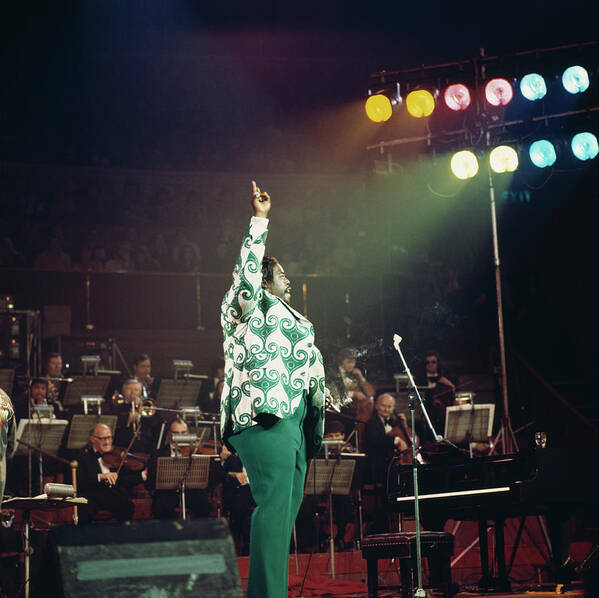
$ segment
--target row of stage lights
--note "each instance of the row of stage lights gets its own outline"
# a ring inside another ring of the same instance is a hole
[[[392,117],[393,106],[401,103],[401,98],[398,93],[396,98],[391,99],[383,93],[376,93],[369,96],[366,102],[365,108],[368,118],[374,122],[385,122]],[[409,92],[405,99],[407,113],[416,118],[423,118],[431,115],[435,108],[435,95],[426,89],[419,89]],[[484,88],[484,95],[487,103],[493,106],[505,106],[511,102],[514,96],[514,89],[507,79],[499,78],[493,78],[487,82]],[[590,80],[588,71],[582,66],[576,65],[568,68],[562,74],[561,80],[564,90],[571,94],[579,94],[584,92],[589,88]],[[470,106],[472,99],[471,92],[465,84],[457,83],[448,86],[443,93],[443,98],[447,107],[456,112],[465,110]],[[520,79],[519,88],[523,97],[532,102],[540,100],[547,94],[547,84],[544,77],[537,73],[529,73]]]
[[[504,144],[493,149],[489,155],[489,163],[492,170],[497,173],[513,172],[518,168],[519,162],[517,150]],[[554,165],[557,159],[557,149],[551,141],[542,138],[532,143],[529,148],[528,154],[533,165],[539,168],[546,168]],[[575,135],[570,142],[570,147],[573,155],[579,160],[584,161],[594,159],[599,153],[599,143],[596,136],[589,132],[583,132]],[[478,159],[472,151],[464,150],[454,154],[451,160],[451,170],[456,177],[463,180],[474,177],[478,172],[479,168]]]

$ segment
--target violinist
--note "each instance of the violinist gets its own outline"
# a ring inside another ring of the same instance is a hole
[[[137,471],[132,471],[122,466],[123,460],[115,449],[110,428],[103,424],[97,424],[90,431],[88,447],[82,452],[78,459],[78,494],[88,499],[88,504],[80,507],[79,518],[82,523],[90,522],[95,514],[100,510],[107,510],[119,521],[132,520],[134,509],[134,504],[130,497],[131,489],[138,484],[143,483],[147,477],[147,470]]]
[[[189,457],[189,450],[182,451],[191,447],[179,447],[173,440],[173,434],[188,434],[188,427],[186,422],[180,418],[176,418],[170,423],[165,444],[159,449],[154,451],[148,465],[148,478],[145,486],[152,495],[152,511],[155,518],[160,519],[177,519],[176,510],[180,503],[178,490],[156,490],[156,467],[158,457]],[[205,489],[185,489],[186,506],[195,517],[209,517],[211,510],[211,505]]]
[[[374,412],[366,424],[365,433],[365,450],[372,482],[375,486],[376,510],[373,533],[383,533],[387,531],[386,497],[387,493],[387,473],[390,461],[396,451],[402,453],[409,450],[411,432],[406,424],[405,414],[398,415],[399,422],[393,419],[395,400],[391,394],[382,394],[376,399]]]

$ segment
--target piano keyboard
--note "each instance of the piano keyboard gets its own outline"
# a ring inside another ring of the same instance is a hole
[[[511,488],[508,486],[501,487],[470,490],[436,493],[418,495],[419,500],[425,500],[449,498],[453,498],[467,496],[485,495],[509,492]],[[403,497],[396,497],[396,502],[408,502],[414,500],[414,496],[407,496]]]

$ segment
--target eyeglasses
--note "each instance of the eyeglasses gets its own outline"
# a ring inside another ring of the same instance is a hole
[[[102,437],[94,435],[94,439],[95,438],[101,441],[110,440],[112,439],[112,435],[104,436]]]
[[[428,364],[436,364],[437,362],[437,360],[436,359],[432,360],[427,360],[429,359],[425,360],[425,363]]]

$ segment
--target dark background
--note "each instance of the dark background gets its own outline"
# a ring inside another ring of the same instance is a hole
[[[400,129],[383,131],[364,119],[363,104],[371,72],[474,57],[484,48],[490,56],[589,40],[597,37],[598,2],[510,2],[499,3],[301,2],[225,2],[90,1],[22,4],[4,10],[0,137],[0,152],[5,165],[48,165],[179,172],[246,173],[268,183],[269,175],[345,177],[356,188],[349,198],[344,190],[329,198],[286,193],[287,206],[308,213],[301,224],[310,228],[324,248],[345,233],[346,244],[357,256],[347,272],[342,246],[335,255],[336,269],[351,277],[353,342],[384,357],[390,371],[396,368],[388,354],[390,333],[398,325],[414,339],[410,349],[415,358],[431,346],[448,347],[462,359],[474,359],[474,369],[486,370],[496,361],[493,282],[488,185],[484,175],[464,185],[447,175],[447,155],[438,152],[434,158],[421,147],[408,148],[392,159],[400,165],[390,176],[375,176],[374,155],[364,147],[381,136],[401,136]],[[561,162],[549,175],[524,168],[513,177],[496,177],[501,252],[504,261],[507,338],[547,377],[594,378],[594,342],[589,305],[593,304],[595,223],[590,214],[598,198],[596,160],[593,166]],[[2,230],[31,261],[58,222],[66,230],[91,226],[99,219],[127,222],[127,194],[110,206],[87,208],[84,197],[65,209],[62,195],[52,195],[39,237],[32,242],[21,234],[31,216],[7,185],[2,192]],[[248,213],[235,210],[247,188],[238,186],[225,197],[199,189],[192,201],[202,206],[200,229],[204,240],[202,269],[209,269],[210,233],[227,214],[240,234]],[[327,316],[345,299],[341,290],[326,282],[313,282],[316,325],[324,326],[325,345],[343,345],[343,324],[328,324]],[[293,252],[304,241],[299,224],[287,221],[276,234],[276,197],[271,237],[273,253]],[[445,289],[454,271],[461,282],[458,294],[434,293],[426,284]],[[101,314],[113,328],[123,327],[123,313],[111,321],[109,299]],[[172,226],[190,225],[185,211],[176,212]],[[161,227],[161,201],[153,205],[154,229]],[[153,310],[141,310],[149,319],[132,327],[152,328]],[[467,350],[456,345],[454,329],[460,329]],[[335,229],[342,210],[344,230]],[[585,122],[597,133],[596,121]],[[40,181],[40,196],[48,191]],[[180,305],[190,307],[189,296]]]

